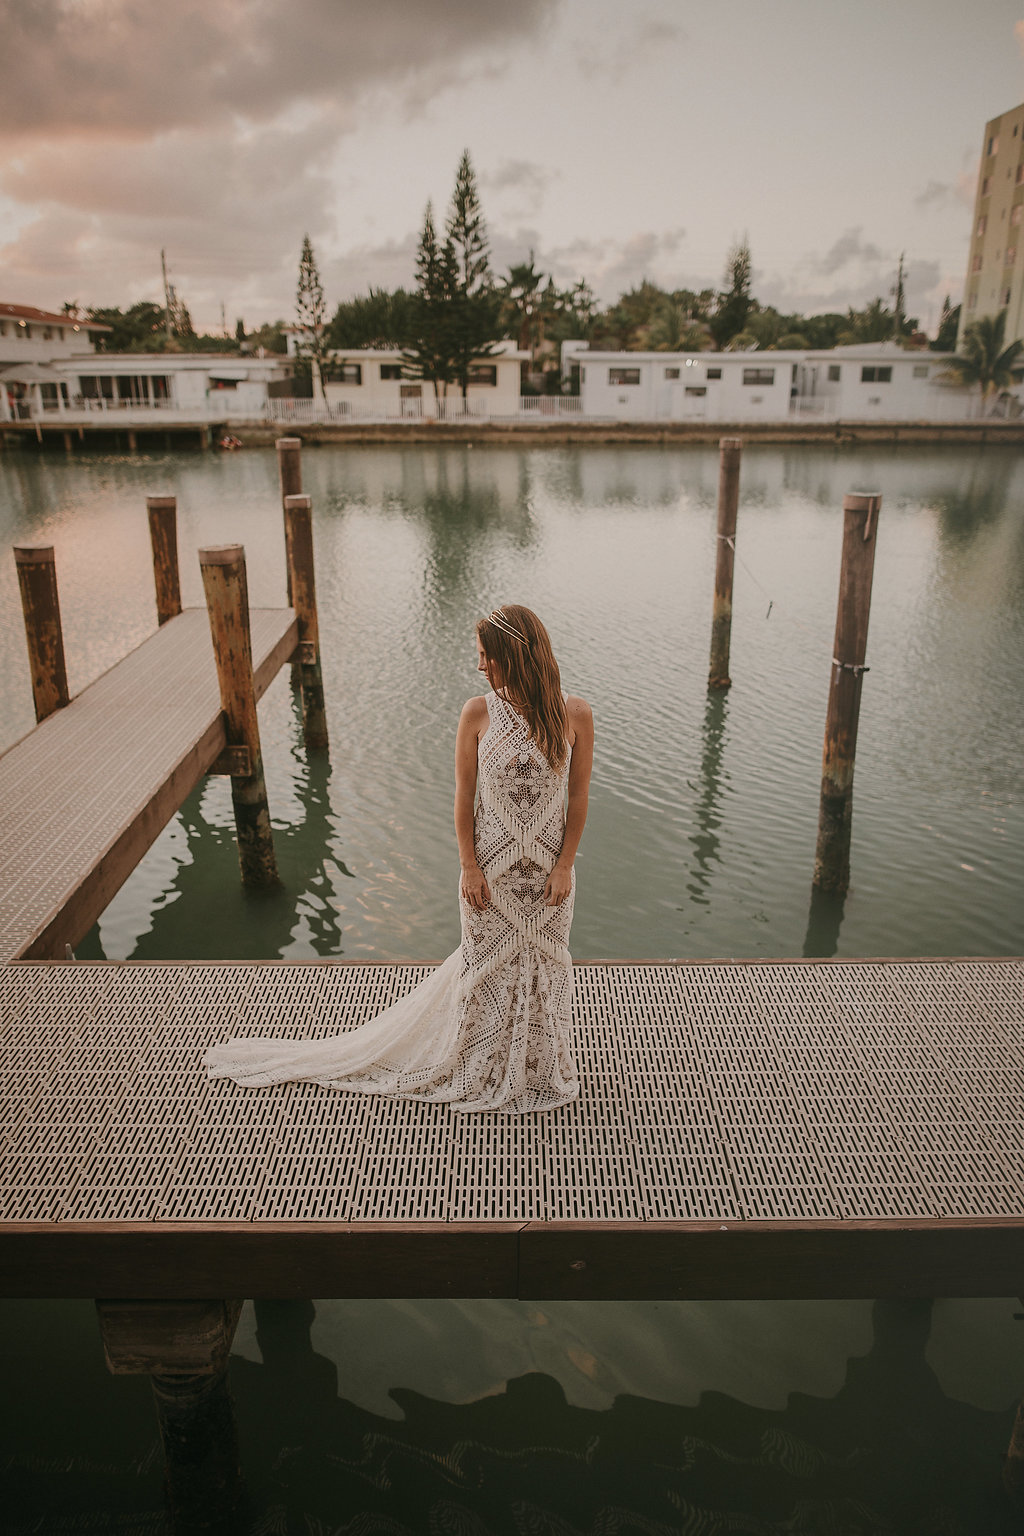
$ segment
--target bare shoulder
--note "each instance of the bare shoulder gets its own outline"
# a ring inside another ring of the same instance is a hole
[[[577,737],[592,738],[594,727],[592,709],[588,702],[580,696],[568,695],[566,701],[567,723],[571,740],[574,744]]]
[[[466,730],[478,733],[481,729],[485,729],[489,719],[486,697],[482,695],[468,699],[462,709],[459,725],[460,730]]]

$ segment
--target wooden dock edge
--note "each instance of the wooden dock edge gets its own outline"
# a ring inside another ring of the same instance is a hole
[[[1000,1297],[1020,1295],[1024,1281],[1024,1215],[1011,1218],[669,1222],[475,1222],[463,1223],[231,1222],[0,1223],[0,1296],[27,1298],[130,1297],[145,1299],[236,1297],[281,1299],[430,1298],[557,1300],[851,1299],[887,1297]]]
[[[157,796],[147,804],[142,813],[110,844],[67,901],[12,959],[18,961],[50,961],[63,959],[66,944],[75,945],[99,917],[199,781],[211,767],[227,743],[224,720],[221,714],[184,751]],[[294,615],[284,634],[256,664],[253,673],[256,699],[260,700],[280,670],[297,649],[299,643],[298,620]]]

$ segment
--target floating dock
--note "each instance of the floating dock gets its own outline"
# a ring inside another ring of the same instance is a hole
[[[319,1037],[359,1023],[415,985],[429,968],[335,963],[20,965],[0,969],[5,1148],[0,1165],[0,1292],[19,1296],[254,1297],[429,1296],[555,1298],[825,1297],[1018,1294],[1024,1273],[1024,960],[588,964],[576,968],[575,1018],[583,1092],[576,1104],[540,1115],[480,1114],[293,1083],[252,1091],[205,1077],[205,1048],[233,1033]]]

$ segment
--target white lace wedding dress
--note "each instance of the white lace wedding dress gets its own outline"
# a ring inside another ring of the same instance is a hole
[[[567,946],[574,904],[575,874],[569,896],[558,906],[544,905],[544,884],[562,846],[568,763],[556,774],[530,736],[524,719],[492,692],[486,697],[490,723],[479,743],[475,847],[490,890],[490,904],[480,913],[460,897],[462,945],[413,991],[363,1025],[321,1039],[239,1038],[213,1045],[204,1059],[210,1077],[227,1077],[248,1088],[301,1078],[332,1088],[450,1103],[454,1109],[519,1113],[554,1108],[577,1097],[580,1085],[571,1046],[572,963]]]

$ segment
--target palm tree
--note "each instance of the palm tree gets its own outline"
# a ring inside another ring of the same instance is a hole
[[[940,377],[943,381],[969,386],[977,385],[980,391],[982,415],[990,398],[1011,386],[1024,370],[1024,343],[1019,338],[1004,348],[1006,311],[1002,310],[996,316],[985,316],[966,328],[963,339],[963,352],[950,359],[947,369]]]

